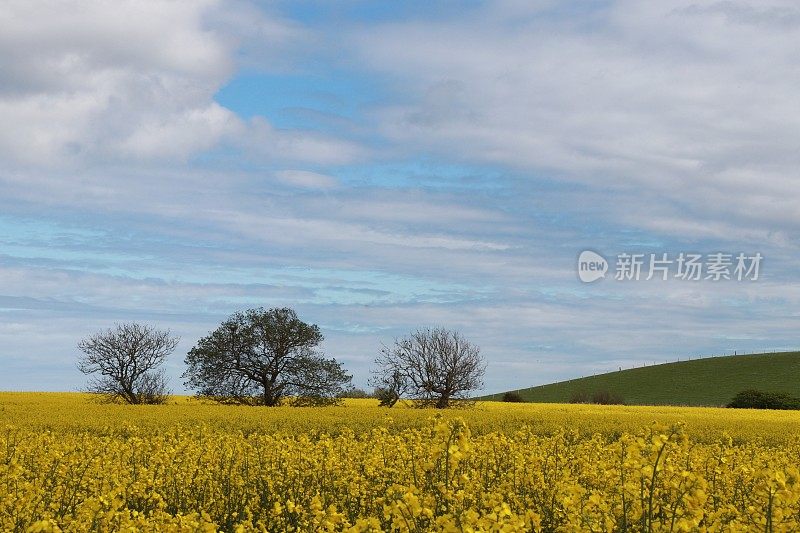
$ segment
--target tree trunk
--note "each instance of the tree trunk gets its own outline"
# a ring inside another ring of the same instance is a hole
[[[448,408],[449,406],[449,394],[442,394],[437,401],[436,405],[435,407],[439,409]]]
[[[121,395],[127,403],[135,405],[140,403],[138,397],[133,390],[133,387],[125,385],[122,388]]]
[[[279,396],[275,393],[271,383],[264,383],[263,386],[263,405],[271,407],[275,406],[279,404]]]

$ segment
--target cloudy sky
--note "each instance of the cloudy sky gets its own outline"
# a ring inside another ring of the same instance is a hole
[[[343,361],[361,387],[380,345],[418,326],[440,325],[461,330],[487,358],[486,391],[500,391],[658,361],[737,351],[788,349],[800,347],[800,285],[797,281],[800,221],[800,10],[795,1],[564,1],[432,2],[56,1],[9,0],[0,5],[0,390],[77,390],[85,380],[75,367],[79,338],[120,321],[138,320],[169,328],[183,339],[168,364],[174,390],[180,391],[184,353],[234,310],[289,305],[324,331],[324,351]],[[613,280],[617,253],[762,253],[759,280]],[[610,259],[609,276],[594,283],[581,283],[576,272],[576,256],[588,248]]]

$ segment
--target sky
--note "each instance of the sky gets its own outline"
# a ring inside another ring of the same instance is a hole
[[[320,349],[342,362],[364,389],[380,347],[421,326],[457,328],[486,358],[485,392],[508,390],[635,366],[715,354],[797,349],[799,332],[800,184],[800,9],[794,1],[584,1],[410,2],[322,1],[262,2],[198,0],[45,1],[9,0],[0,4],[0,390],[79,390],[87,379],[76,369],[79,339],[120,322],[138,321],[169,329],[182,340],[166,364],[173,391],[181,392],[185,352],[233,312],[254,307],[291,307],[326,336]],[[619,254],[666,255],[672,260],[681,253],[762,255],[758,279],[650,279],[614,279]],[[607,276],[587,284],[578,277],[578,255],[588,249],[608,260]]]

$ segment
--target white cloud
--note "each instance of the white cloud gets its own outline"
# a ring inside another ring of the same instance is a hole
[[[241,53],[258,54],[264,60],[307,37],[298,25],[277,17],[269,17],[246,3],[214,0],[179,0],[166,2],[151,0],[32,2],[14,0],[0,6],[0,156],[8,164],[53,167],[67,165],[97,165],[113,161],[184,160],[218,146],[229,146],[256,160],[332,163],[348,162],[363,152],[356,145],[313,132],[275,130],[263,116],[245,121],[213,100],[216,93],[246,58]]]
[[[335,187],[337,183],[336,179],[331,176],[310,171],[296,170],[283,170],[275,172],[275,177],[280,181],[289,185],[303,188],[318,189],[327,189]]]
[[[340,253],[346,249],[361,250],[375,246],[392,247],[405,250],[406,254],[411,249],[427,249],[479,251],[500,251],[507,250],[511,247],[505,243],[457,237],[446,233],[437,234],[432,232],[421,233],[404,231],[400,232],[387,231],[372,225],[346,222],[330,217],[317,216],[301,217],[296,214],[288,214],[284,216],[237,211],[211,210],[205,213],[208,219],[214,220],[238,234],[266,242],[289,244],[301,241],[308,245],[312,242],[317,242],[319,246],[330,247],[332,251],[337,248]]]
[[[263,117],[257,116],[248,122],[248,130],[240,141],[251,157],[258,161],[266,161],[274,163],[289,162],[312,162],[324,165],[341,165],[353,162],[368,155],[366,150],[354,142],[313,131],[287,130],[276,128]]]
[[[596,5],[538,4],[521,14],[519,4],[494,3],[448,20],[390,23],[360,31],[355,41],[362,57],[376,70],[388,73],[406,96],[406,104],[385,106],[377,113],[385,134],[396,142],[461,160],[505,165],[558,180],[579,181],[595,189],[636,190],[635,199],[651,206],[672,203],[675,216],[693,211],[729,228],[742,223],[766,229],[777,223],[790,232],[800,228],[800,217],[788,207],[800,203],[800,182],[796,172],[800,139],[800,101],[795,96],[800,77],[794,52],[800,45],[800,10],[794,2],[776,0],[758,3],[722,2],[700,7],[687,0],[652,2],[624,0]],[[776,217],[769,206],[776,206],[781,214]]]
[[[272,6],[262,3],[257,6],[244,0],[226,0],[207,12],[205,19],[236,52],[237,62],[241,68],[253,71],[293,71],[296,67],[295,60],[299,52],[305,50],[312,51],[315,41],[313,33],[299,23],[270,10]]]
[[[203,14],[215,4],[209,1],[143,2],[98,2],[6,2],[0,10],[4,21],[0,35],[0,84],[5,90],[0,91],[0,152],[5,160],[36,164],[58,164],[95,158],[172,156],[185,157],[195,151],[210,147],[237,126],[236,116],[212,102],[213,95],[234,69],[230,50],[223,40],[203,26]]]

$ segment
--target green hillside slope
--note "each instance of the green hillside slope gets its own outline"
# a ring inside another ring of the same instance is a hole
[[[566,403],[577,393],[584,392],[591,394],[598,391],[608,391],[620,394],[627,404],[715,406],[727,404],[737,392],[750,388],[772,392],[784,392],[800,397],[800,352],[773,353],[715,357],[670,363],[631,369],[534,387],[517,391],[527,402]],[[483,398],[496,400],[502,397],[500,393]]]

